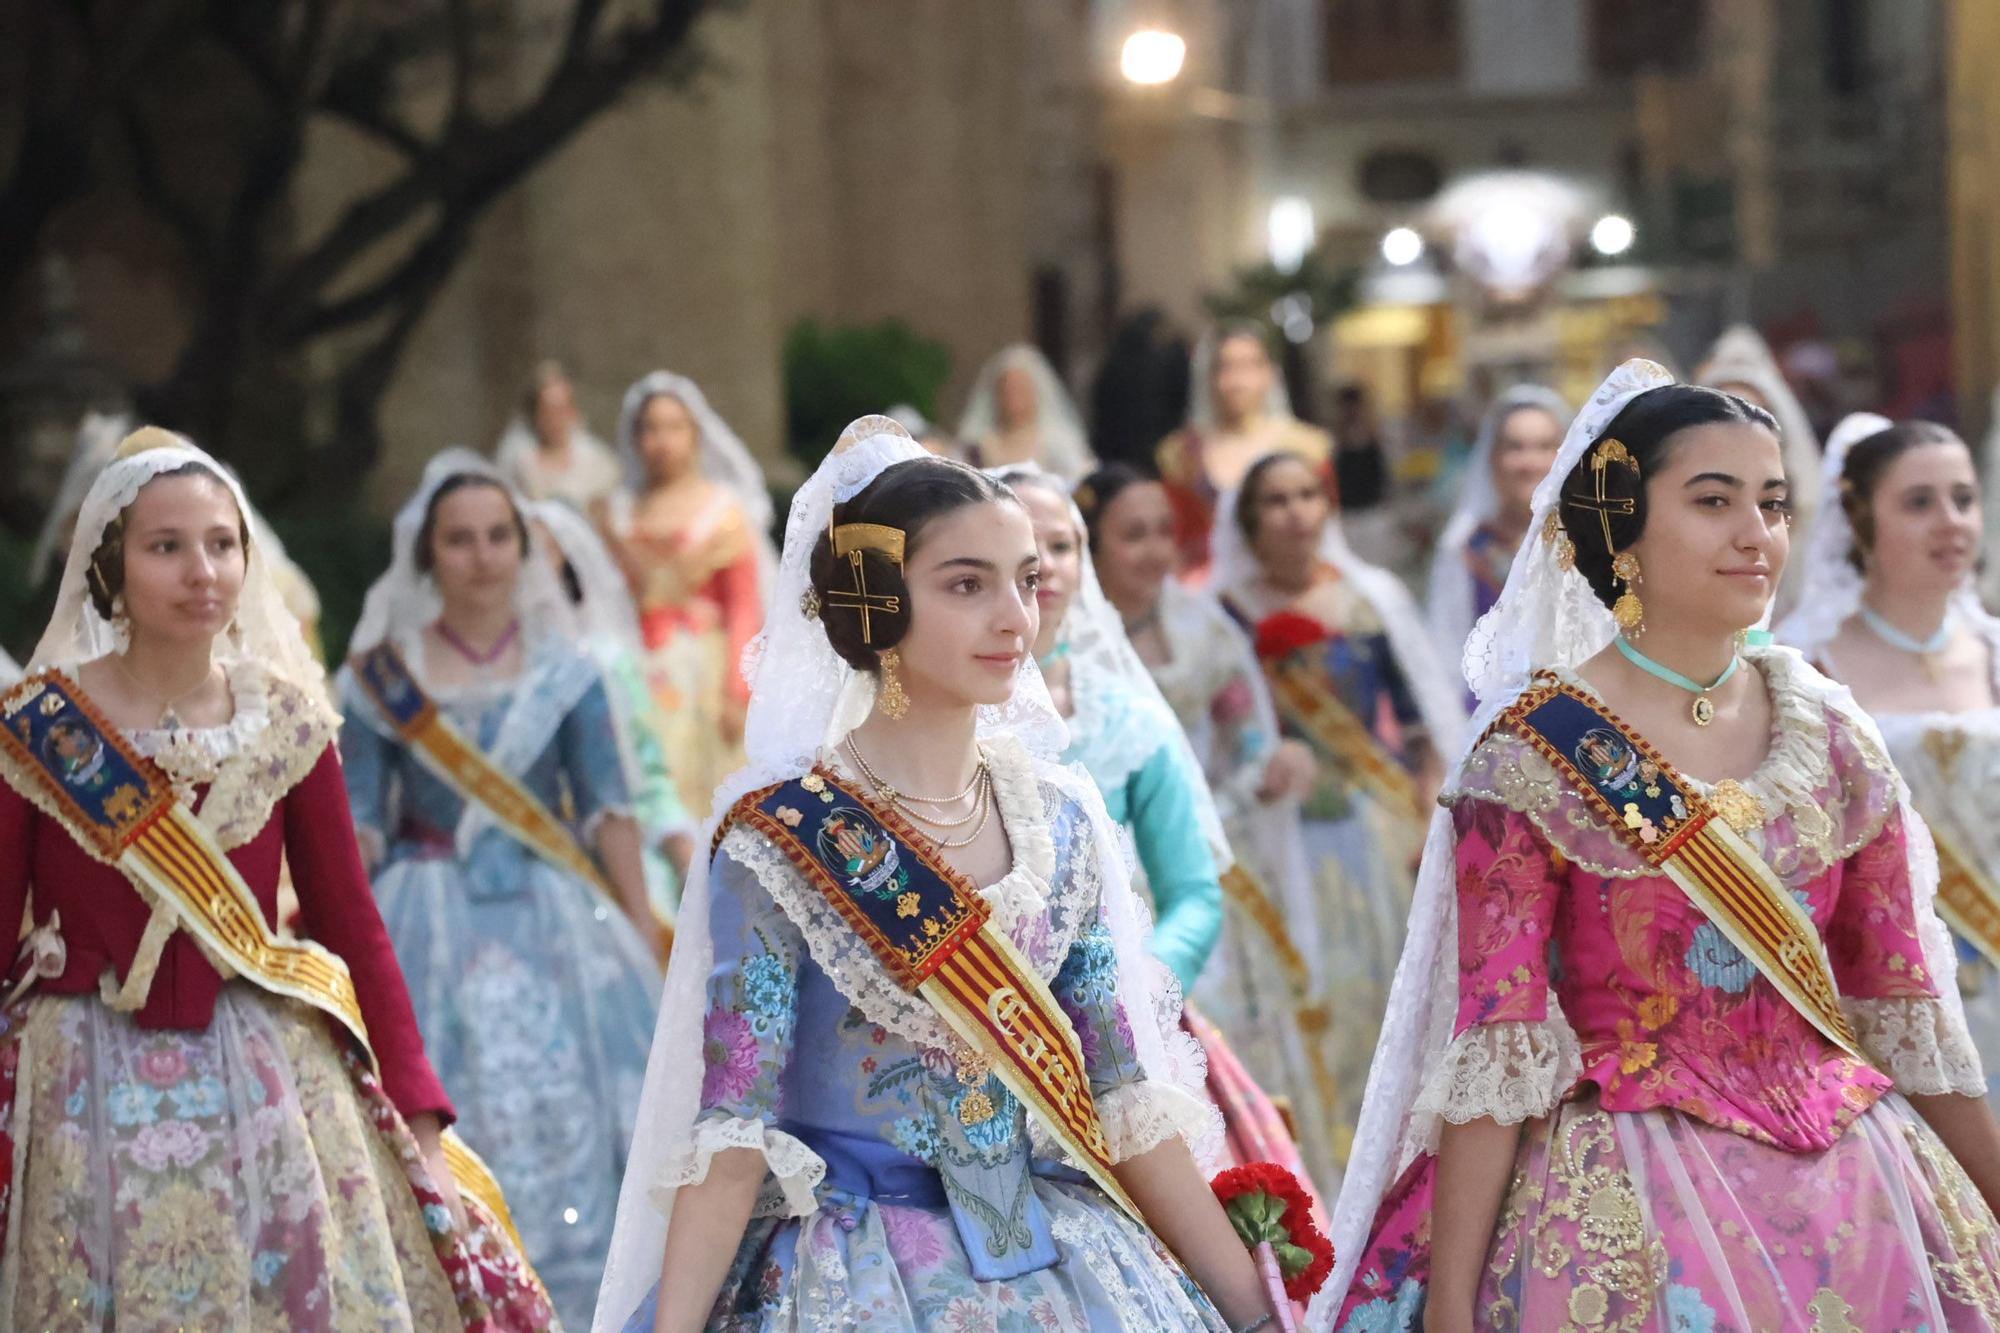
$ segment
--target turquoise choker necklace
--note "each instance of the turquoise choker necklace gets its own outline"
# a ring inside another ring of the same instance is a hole
[[[1704,685],[1644,655],[1621,634],[1615,638],[1616,647],[1627,660],[1656,678],[1690,692],[1696,696],[1691,706],[1690,715],[1696,726],[1707,727],[1715,719],[1715,707],[1708,694],[1730,680],[1741,664],[1741,656],[1733,656],[1729,665],[1711,683]]]
[[[1065,639],[1055,644],[1047,655],[1037,659],[1037,666],[1044,670],[1056,663],[1069,657],[1071,652],[1071,643]]]
[[[1944,622],[1930,638],[1918,638],[1904,632],[1877,614],[1868,602],[1862,602],[1862,624],[1866,624],[1882,642],[1922,656],[1929,656],[1934,652],[1944,652],[1944,645],[1952,640],[1952,611],[1944,611]]]

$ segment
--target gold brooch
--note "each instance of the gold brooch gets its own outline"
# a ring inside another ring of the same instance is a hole
[[[1726,779],[1716,785],[1709,799],[1709,804],[1722,819],[1740,835],[1746,835],[1766,822],[1766,810],[1763,801],[1733,779]]]

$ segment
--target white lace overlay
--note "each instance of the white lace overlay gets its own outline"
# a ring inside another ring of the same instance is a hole
[[[1907,1095],[1961,1094],[1978,1098],[1987,1096],[1983,1069],[1962,1017],[1936,1000],[1924,996],[1874,999],[1844,999],[1843,1006],[1864,1050],[1874,1064],[1893,1079],[1897,1091]]]
[[[1515,1124],[1550,1113],[1584,1073],[1579,1038],[1552,1000],[1549,1018],[1541,1021],[1502,1021],[1477,1025],[1454,1038],[1416,1100],[1415,1111],[1459,1125],[1486,1116],[1502,1124]]]
[[[1213,1108],[1181,1087],[1142,1081],[1114,1089],[1095,1101],[1113,1163],[1120,1163],[1144,1153],[1179,1135],[1195,1152],[1212,1129]]]
[[[979,891],[993,910],[993,923],[1008,934],[1045,982],[1054,979],[1101,889],[1093,858],[1077,854],[1060,889],[1052,884],[1056,869],[1049,811],[1057,797],[1052,788],[1047,801],[1028,754],[1004,735],[985,745],[1000,816],[1015,852],[1015,865],[1004,877]],[[845,998],[870,1021],[923,1048],[949,1049],[955,1041],[926,999],[897,985],[871,950],[823,894],[813,888],[780,849],[755,830],[739,824],[722,839],[721,853],[751,872],[789,920],[798,927],[813,958]]]
[[[663,1204],[673,1190],[705,1181],[715,1155],[736,1148],[754,1149],[765,1158],[768,1173],[753,1215],[803,1217],[812,1214],[817,1206],[815,1194],[827,1171],[825,1161],[800,1140],[761,1121],[737,1117],[714,1117],[696,1121],[691,1139],[667,1149],[665,1163],[651,1187],[652,1196]]]

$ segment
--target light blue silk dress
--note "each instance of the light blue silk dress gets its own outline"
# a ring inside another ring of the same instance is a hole
[[[1155,921],[1153,952],[1175,972],[1185,996],[1190,994],[1221,933],[1223,914],[1217,863],[1197,815],[1197,800],[1206,781],[1183,742],[1179,719],[1158,699],[1141,694],[1111,673],[1092,670],[1080,662],[1072,674],[1073,715],[1068,719],[1070,742],[1064,761],[1080,764],[1097,784],[1112,820],[1127,830],[1152,901]]]
[[[541,858],[455,794],[395,735],[348,670],[336,684],[345,721],[340,743],[351,804],[365,844],[387,849],[374,870],[374,890],[408,985],[429,1055],[458,1111],[460,1133],[496,1173],[527,1248],[567,1327],[588,1328],[608,1246],[659,1001],[662,976],[630,920],[596,887]],[[433,693],[433,699],[456,728],[571,826],[586,849],[598,818],[633,813],[604,686],[589,656],[554,639],[542,639],[518,680],[495,690]]]
[[[718,1331],[872,1328],[1035,1333],[1049,1329],[1221,1330],[1227,1325],[1167,1251],[1081,1174],[1055,1161],[1030,1133],[1027,1111],[994,1075],[963,1082],[949,1049],[911,1038],[930,1012],[919,998],[902,992],[765,835],[740,825],[723,838],[706,882],[714,963],[707,984],[699,1113],[689,1140],[670,1151],[665,1184],[701,1181],[714,1153],[730,1147],[761,1148],[771,1172],[706,1327]],[[1100,894],[1095,836],[1084,806],[1035,771],[1017,746],[1010,761],[989,749],[1001,815],[1017,860],[1011,872],[982,891],[999,925],[1050,986],[1081,1040],[1085,1069],[1115,1160],[1144,1151],[1207,1113],[1189,1093],[1148,1082],[1136,1054],[1132,1023],[1118,988],[1116,952]],[[624,1327],[650,1330],[658,1289]],[[989,1097],[995,1115],[963,1114],[974,1093]]]

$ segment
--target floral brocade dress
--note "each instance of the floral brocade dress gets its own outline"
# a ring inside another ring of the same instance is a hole
[[[690,1137],[670,1153],[661,1184],[675,1188],[703,1180],[717,1151],[756,1148],[769,1164],[764,1188],[706,1327],[712,1330],[912,1329],[1012,1333],[1115,1328],[1224,1329],[1227,1325],[1150,1232],[1130,1220],[1087,1178],[1051,1159],[1021,1104],[995,1076],[962,1081],[942,1023],[924,1001],[900,988],[774,842],[741,824],[723,836],[709,878],[713,967],[708,981],[699,1113]],[[1100,900],[1093,826],[1084,806],[1040,772],[1016,741],[1003,737],[986,747],[998,808],[1016,858],[1012,871],[979,891],[1022,954],[1050,986],[1080,1038],[1085,1068],[1115,1161],[1205,1124],[1214,1113],[1185,1092],[1144,1080],[1130,1024],[1156,1018],[1127,1013],[1117,991],[1115,950]],[[964,1114],[968,1097],[988,1098],[994,1115]],[[651,1329],[651,1299],[625,1327]]]
[[[1423,718],[1405,672],[1371,603],[1347,587],[1338,628],[1293,611],[1278,611],[1253,624],[1256,650],[1276,702],[1279,727],[1311,748],[1317,767],[1315,783],[1299,808],[1300,834],[1315,901],[1310,923],[1319,932],[1306,954],[1316,960],[1332,1021],[1324,1051],[1332,1067],[1333,1126],[1334,1154],[1344,1163],[1358,1114],[1380,1020],[1402,947],[1414,880],[1412,863],[1422,844],[1424,827],[1407,758],[1423,732]],[[1363,748],[1409,786],[1410,796],[1393,803],[1359,776],[1354,756],[1337,748],[1326,731],[1313,725],[1284,682],[1288,676],[1309,691],[1336,700],[1359,727],[1348,748]],[[1232,613],[1247,620],[1233,601]]]
[[[1524,1127],[1477,1291],[1474,1325],[1494,1329],[1594,1328],[1719,1333],[1988,1330],[2000,1326],[2000,1228],[1961,1167],[1903,1095],[1984,1092],[1978,1058],[1928,972],[1909,870],[1908,839],[1890,761],[1859,730],[1805,689],[1797,658],[1755,653],[1775,701],[1772,749],[1753,777],[1714,788],[1718,805],[1812,918],[1868,1063],[1858,1062],[1821,1035],[1665,874],[1649,870],[1543,757],[1511,731],[1496,731],[1468,757],[1450,803],[1456,838],[1456,1034],[1417,1098],[1417,1111],[1457,1124],[1484,1117]],[[1435,1146],[1422,1144],[1382,1203],[1338,1328],[1373,1332],[1421,1328],[1428,1277]]]
[[[1342,1174],[1333,1131],[1338,1119],[1318,956],[1318,909],[1301,841],[1297,802],[1263,803],[1257,795],[1280,738],[1267,687],[1250,644],[1222,606],[1206,594],[1170,583],[1161,592],[1159,624],[1170,658],[1149,668],[1203,766],[1231,847],[1255,901],[1240,888],[1224,891],[1221,935],[1190,995],[1204,1017],[1219,1028],[1257,1086],[1286,1105],[1305,1170],[1328,1204]]]
[[[724,735],[725,708],[748,704],[748,685],[739,667],[742,652],[760,627],[762,615],[756,534],[739,505],[722,495],[703,529],[666,533],[635,525],[625,538],[641,568],[634,588],[647,655],[647,678],[658,705],[663,738],[684,807],[698,819],[708,816],[716,787],[743,762],[741,745]]]
[[[348,789],[363,840],[385,850],[374,874],[374,892],[405,975],[425,1042],[464,1119],[464,1137],[485,1159],[507,1192],[522,1237],[567,1325],[588,1328],[609,1241],[659,1001],[658,965],[624,912],[597,887],[540,857],[447,786],[394,732],[350,671],[337,685],[346,720],[341,739]],[[433,699],[457,730],[552,811],[567,818],[585,849],[599,818],[631,812],[604,683],[589,656],[557,640],[536,640],[521,678],[495,688],[433,693]]]
[[[1983,877],[1989,887],[2000,880],[2000,707],[1959,713],[1871,714],[1881,730],[1898,770],[1908,784],[1912,802],[1934,837],[1942,876],[1968,872]],[[1989,950],[1975,946],[1970,935],[1953,930],[1958,966],[1957,983],[1970,1031],[1987,1077],[1989,1102],[2000,1112],[2000,968]]]
[[[370,896],[347,812],[331,714],[303,691],[241,660],[228,667],[235,716],[221,727],[128,733],[134,748],[160,765],[275,924],[281,867],[290,866],[304,932],[341,957],[352,976],[380,1072],[323,1013],[237,977],[223,978],[184,929],[168,936],[136,1010],[110,1001],[141,963],[149,908],[120,870],[85,849],[30,783],[0,785],[0,912],[14,932],[32,895],[34,929],[25,951],[42,961],[25,996],[0,1012],[0,1327],[23,1330],[345,1330],[536,1329],[554,1326],[547,1298],[491,1222],[458,1228],[406,1123],[427,1112],[449,1123],[454,1112],[425,1055],[394,956]]]

